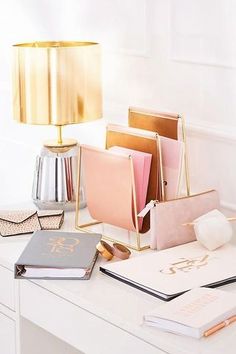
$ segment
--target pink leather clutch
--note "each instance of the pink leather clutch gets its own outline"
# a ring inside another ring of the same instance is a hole
[[[159,203],[155,201],[150,202],[146,207],[144,213],[139,213],[143,215],[150,210],[151,214],[150,216],[151,222],[151,241],[150,248],[159,250],[175,246],[196,240],[196,237],[192,226],[185,226],[186,223],[190,223],[195,219],[208,212],[214,209],[220,209],[220,202],[218,192],[214,190],[211,190],[203,193]]]

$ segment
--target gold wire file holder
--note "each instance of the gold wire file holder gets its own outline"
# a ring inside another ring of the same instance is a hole
[[[90,233],[95,232],[101,233],[104,239],[113,242],[118,242],[132,249],[139,251],[149,248],[150,238],[150,231],[143,233],[139,231],[137,209],[135,183],[132,159],[130,157],[130,171],[132,183],[132,188],[133,218],[135,226],[135,231],[129,231],[125,229],[121,229],[115,226],[90,218],[84,218],[87,208],[79,210],[79,192],[83,184],[83,180],[84,176],[81,176],[81,173],[78,173],[78,187],[76,205],[76,227],[78,230]],[[159,113],[158,115],[163,118],[173,119],[178,120],[178,133],[180,132],[184,146],[183,165],[181,169],[181,174],[185,181],[186,189],[186,195],[190,196],[190,184],[188,160],[188,155],[186,137],[185,120],[183,116],[178,114]],[[159,184],[159,196],[158,201],[165,201],[165,193],[163,172],[162,161],[161,146],[159,134],[152,131],[146,132],[148,139],[156,139],[158,152],[158,181],[155,182]],[[133,135],[143,134],[144,130],[130,128],[134,130]],[[82,168],[81,167],[81,150],[80,148],[79,163],[79,171],[81,172]],[[117,131],[117,127],[111,124],[109,129]],[[146,115],[150,115],[150,113],[142,110],[142,114]],[[109,148],[107,138],[106,136],[106,148]],[[123,133],[123,129],[128,129],[124,127],[119,133]],[[148,133],[152,134],[148,137]],[[178,191],[180,188],[180,183],[179,185]]]
[[[83,185],[83,178],[88,177],[85,166],[83,163],[83,154],[87,148],[93,151],[100,151],[102,154],[113,155],[109,150],[98,149],[93,147],[81,146],[79,156],[79,171],[83,173],[78,173],[78,182],[76,206],[76,229],[85,232],[92,233],[97,232],[102,234],[103,239],[113,242],[118,242],[132,249],[139,251],[149,248],[150,239],[149,238],[149,234],[145,235],[144,234],[140,235],[139,228],[139,222],[137,214],[137,207],[134,172],[132,156],[123,155],[123,158],[127,160],[126,166],[128,170],[127,172],[130,177],[130,188],[131,194],[132,212],[130,224],[130,230],[101,221],[94,219],[89,212],[89,205],[83,209],[79,209],[79,202],[80,190]],[[111,205],[111,209],[115,209],[115,205]],[[87,173],[94,174],[91,170]],[[127,195],[127,200],[131,197]],[[87,193],[89,204],[89,196]],[[127,220],[127,225],[130,223]],[[113,200],[114,204],[115,200]]]

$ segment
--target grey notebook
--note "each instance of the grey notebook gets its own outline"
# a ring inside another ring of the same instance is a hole
[[[15,265],[15,278],[40,279],[89,279],[97,257],[96,245],[101,239],[101,234],[80,233],[48,231],[36,231],[33,235],[22,254]]]

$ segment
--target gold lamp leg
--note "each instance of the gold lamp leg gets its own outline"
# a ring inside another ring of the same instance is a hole
[[[60,125],[57,126],[57,131],[58,135],[56,136],[58,136],[57,141],[59,145],[62,145],[62,126]]]
[[[65,152],[67,151],[78,144],[77,140],[73,139],[63,139],[62,136],[62,125],[57,125],[57,139],[53,140],[46,141],[44,142],[44,146],[54,152]]]

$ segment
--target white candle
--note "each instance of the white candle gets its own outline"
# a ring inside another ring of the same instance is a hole
[[[232,227],[230,223],[224,215],[218,210],[215,209],[210,212],[194,220],[194,228],[197,240],[204,246],[209,250],[213,250],[221,246],[230,241],[233,233]]]

